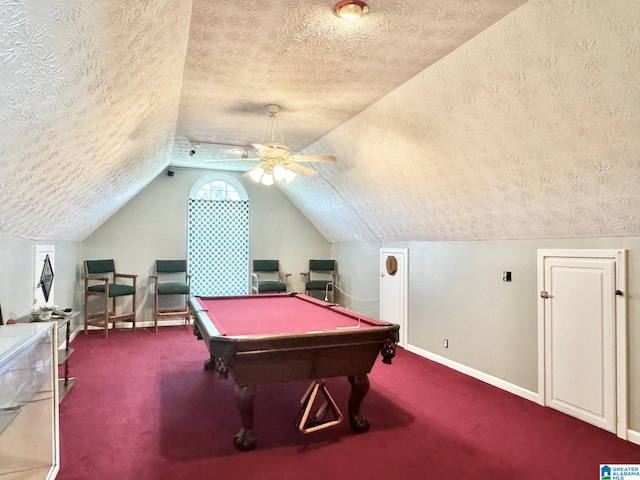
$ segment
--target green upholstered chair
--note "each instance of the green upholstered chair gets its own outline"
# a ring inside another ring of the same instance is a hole
[[[109,323],[113,323],[114,329],[116,322],[131,322],[135,330],[136,312],[136,283],[137,275],[117,273],[115,267],[114,259],[106,260],[84,260],[84,331],[86,336],[89,325],[105,328],[105,338],[108,338]],[[116,299],[120,297],[131,297],[131,311],[118,313],[116,309]],[[89,302],[92,297],[98,297],[103,299],[102,310],[98,313],[89,313]]]
[[[190,280],[191,276],[188,272],[186,260],[156,260],[156,274],[149,277],[153,279],[154,291],[154,322],[156,334],[158,331],[158,323],[161,318],[184,318],[186,326],[190,324],[190,313],[188,304],[188,300],[190,292]],[[178,297],[178,304],[170,304],[177,299],[169,296]],[[160,297],[165,297],[161,301]]]
[[[306,294],[324,299],[334,303],[334,285],[336,285],[337,279],[336,263],[335,260],[315,259],[309,260],[309,271],[301,273],[305,278],[305,288]],[[321,291],[321,295],[317,293]]]
[[[251,274],[251,287],[252,293],[282,293],[287,291],[287,279],[291,274],[279,272],[279,260],[253,260],[253,270]]]

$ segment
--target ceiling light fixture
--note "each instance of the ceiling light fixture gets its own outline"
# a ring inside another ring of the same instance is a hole
[[[264,161],[249,171],[249,176],[257,183],[261,183],[264,185],[272,185],[277,181],[284,181],[289,184],[297,175],[289,168],[292,163],[288,148],[284,145],[282,135],[278,127],[276,116],[280,109],[279,105],[267,105],[267,112],[268,113],[267,126],[260,143],[263,144],[265,138],[268,133],[270,134],[270,142],[266,143],[262,150],[258,150],[258,155]]]
[[[271,160],[263,162],[249,171],[250,178],[256,182],[268,186],[273,185],[276,181],[280,182],[283,181],[289,184],[296,176],[296,174],[275,160]]]
[[[335,5],[333,9],[333,13],[337,16],[342,19],[351,20],[356,20],[360,18],[368,13],[369,8],[367,4],[359,0],[342,0]]]

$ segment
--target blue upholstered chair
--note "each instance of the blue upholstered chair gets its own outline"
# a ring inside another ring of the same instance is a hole
[[[117,273],[113,259],[105,260],[84,260],[84,331],[87,335],[89,325],[105,329],[105,338],[108,338],[109,323],[113,323],[114,329],[116,322],[131,322],[135,330],[136,312],[136,283],[137,275]],[[116,313],[116,299],[120,297],[131,297],[132,308],[130,312]],[[89,313],[89,302],[92,297],[103,298],[102,310],[98,313]]]
[[[336,263],[335,260],[315,259],[309,260],[309,271],[301,273],[305,278],[305,294],[328,300],[333,304],[335,299],[333,285],[336,285],[337,279]],[[317,292],[321,292],[320,296]]]
[[[252,293],[284,293],[287,289],[287,279],[291,274],[280,272],[278,260],[253,260],[253,270],[251,274]]]
[[[190,275],[188,272],[186,260],[156,260],[156,274],[149,277],[153,280],[154,290],[154,322],[156,334],[158,331],[158,323],[161,318],[184,318],[185,325],[190,325],[190,313],[188,304],[188,300],[190,292]],[[168,304],[172,301],[169,296],[178,297],[178,304],[160,306],[160,297],[164,297],[167,300],[162,302]]]

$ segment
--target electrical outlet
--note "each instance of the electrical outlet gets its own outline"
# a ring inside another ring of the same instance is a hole
[[[448,348],[448,339],[444,339],[444,348]]]

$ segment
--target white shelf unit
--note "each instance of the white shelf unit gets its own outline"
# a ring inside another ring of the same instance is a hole
[[[52,322],[0,326],[0,480],[30,480],[55,479],[59,469],[59,437],[57,345],[57,331],[56,324]]]
[[[63,373],[59,374],[58,385],[58,402],[61,402],[74,385],[77,378],[69,376],[69,364],[68,360],[75,350],[70,346],[71,321],[78,315],[78,311],[74,313],[66,316],[53,319],[57,324],[58,334],[58,365],[63,366]]]

